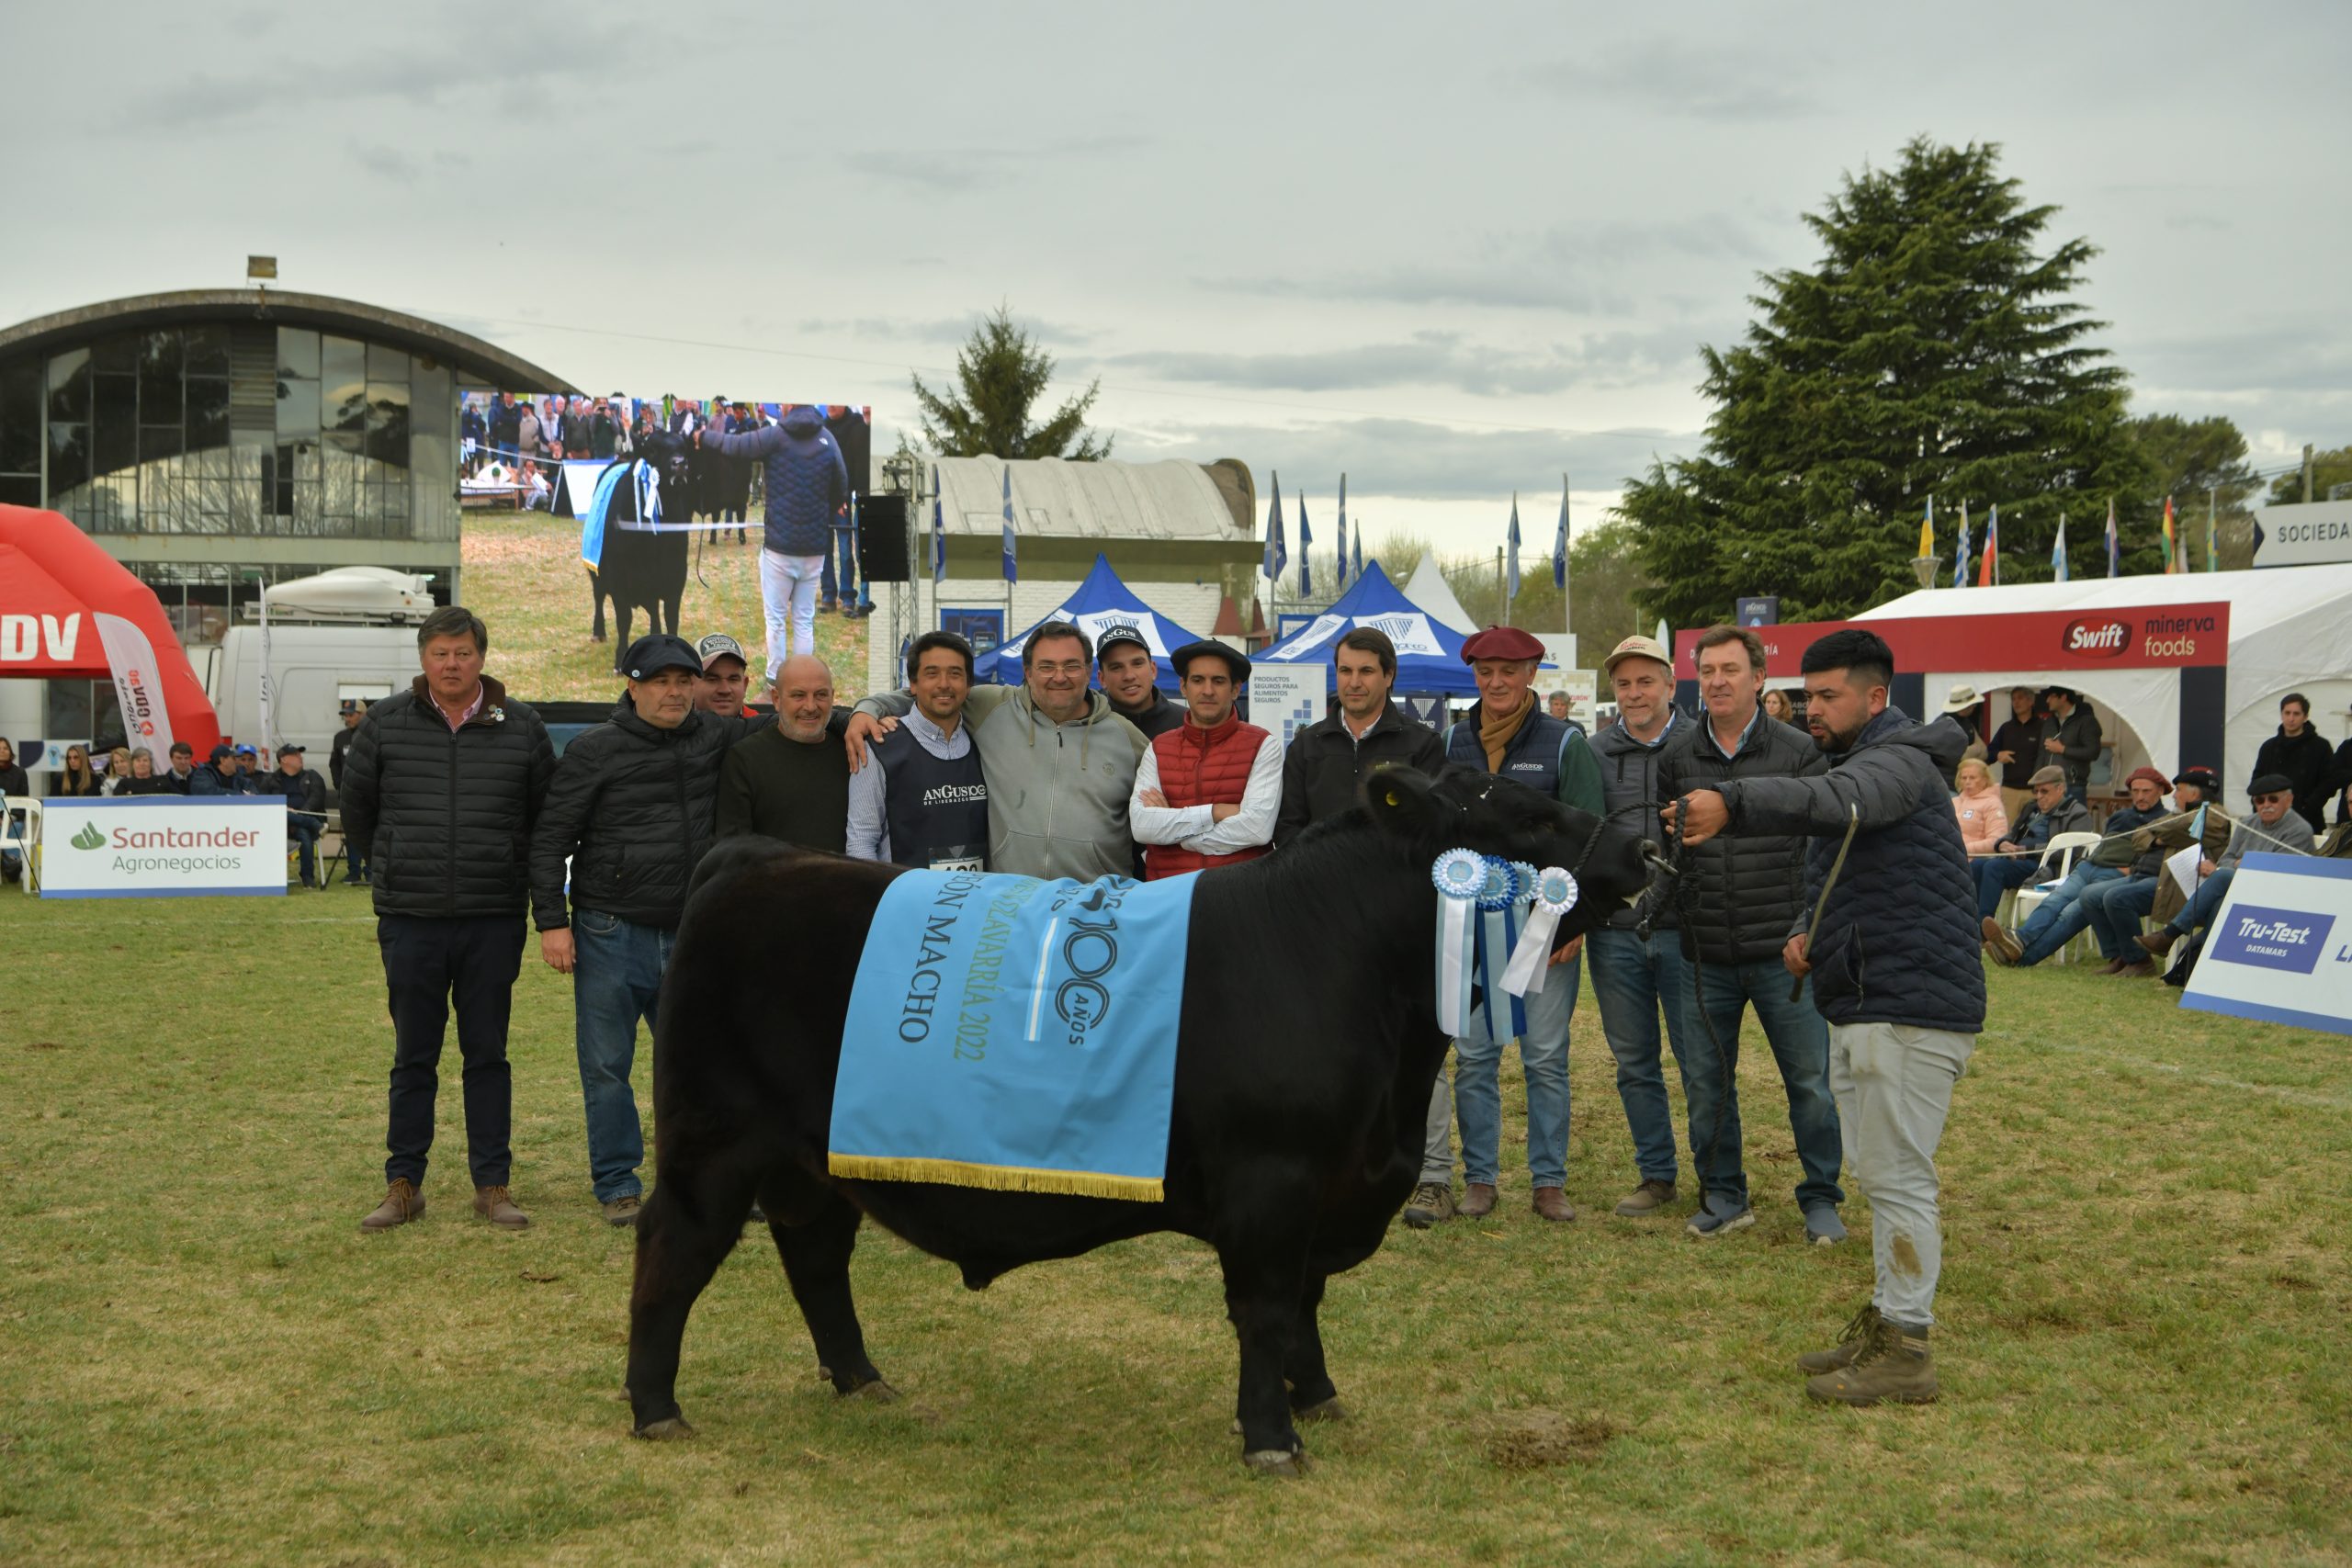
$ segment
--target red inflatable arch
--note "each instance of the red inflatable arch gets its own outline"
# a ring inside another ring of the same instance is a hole
[[[112,679],[131,745],[150,750],[159,773],[169,767],[168,750],[175,740],[187,741],[200,761],[220,739],[218,718],[154,593],[66,518],[52,512],[0,504],[0,677]]]

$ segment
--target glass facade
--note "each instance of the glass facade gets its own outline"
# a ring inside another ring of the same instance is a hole
[[[237,322],[110,334],[81,346],[0,362],[0,502],[52,507],[92,534],[455,541],[458,534],[455,454],[456,378],[448,365],[381,344],[306,329]]]

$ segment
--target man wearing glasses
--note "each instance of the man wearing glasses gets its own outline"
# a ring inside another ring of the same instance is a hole
[[[2283,774],[2264,773],[2253,779],[2248,788],[2256,814],[2253,821],[2240,820],[2219,861],[2208,859],[2199,863],[2200,881],[2187,907],[2165,925],[2135,939],[2140,946],[2160,960],[2178,940],[2203,928],[2221,909],[2235,871],[2246,853],[2256,852],[2313,853],[2316,838],[2309,822],[2293,809],[2294,783]]]

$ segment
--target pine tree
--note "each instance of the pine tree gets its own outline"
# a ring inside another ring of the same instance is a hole
[[[1686,626],[1728,618],[1737,595],[1779,593],[1787,620],[1838,618],[1912,590],[1920,520],[1932,494],[1947,576],[1961,502],[1967,500],[1980,541],[1987,504],[2000,503],[2003,581],[2044,579],[2062,508],[2077,569],[2103,526],[2108,495],[2138,493],[2149,477],[2127,426],[2123,371],[2086,340],[2099,327],[2071,297],[2095,248],[2079,237],[2041,254],[2036,248],[2056,209],[2025,204],[2017,181],[1997,175],[1997,144],[1943,147],[1922,138],[1906,144],[1895,170],[1848,175],[1821,213],[1804,217],[1825,250],[1816,268],[1764,274],[1746,340],[1725,352],[1703,346],[1703,391],[1716,406],[1701,455],[1658,463],[1629,483],[1622,510],[1640,525],[1638,554],[1657,585],[1641,595],[1644,610]],[[2126,570],[2162,570],[2159,545],[2143,540],[2127,556]]]
[[[1063,457],[1078,461],[1109,457],[1113,439],[1085,429],[1084,419],[1098,395],[1099,382],[1090,384],[1084,394],[1067,400],[1043,425],[1029,426],[1029,412],[1049,383],[1055,364],[1012,319],[1009,306],[1003,305],[977,326],[956,360],[957,390],[945,397],[935,394],[916,376],[912,389],[922,411],[924,444],[934,453],[954,457],[992,456],[1025,459]]]

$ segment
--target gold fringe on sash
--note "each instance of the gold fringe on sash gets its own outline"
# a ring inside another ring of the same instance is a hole
[[[933,1183],[995,1190],[1063,1194],[1150,1202],[1164,1201],[1162,1179],[1083,1172],[980,1164],[934,1158],[828,1154],[828,1168],[831,1175],[851,1179]]]

